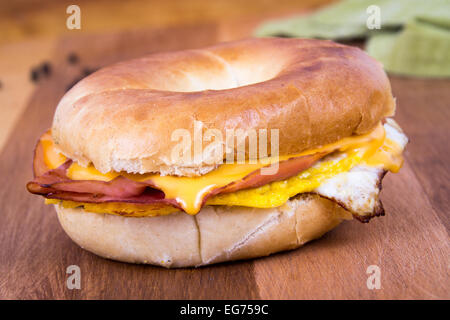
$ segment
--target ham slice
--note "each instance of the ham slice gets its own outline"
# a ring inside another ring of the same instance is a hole
[[[73,160],[68,160],[56,169],[48,168],[44,160],[44,148],[39,142],[35,151],[33,166],[35,179],[27,184],[28,191],[32,193],[42,195],[47,198],[54,199],[69,200],[79,202],[99,203],[108,202],[120,202],[142,204],[165,204],[182,209],[175,199],[167,199],[162,191],[155,188],[151,180],[139,182],[130,179],[123,176],[119,176],[110,181],[86,180],[71,180],[66,173]],[[261,169],[254,171],[242,179],[211,190],[203,197],[203,205],[209,197],[222,193],[235,192],[239,190],[258,187],[276,181],[284,180],[305,170],[311,166],[327,153],[316,153],[316,154],[293,158],[278,163],[278,169],[275,174],[269,175],[262,174]]]
[[[66,172],[72,163],[72,161],[68,160],[58,168],[46,171],[44,174],[38,176],[26,185],[29,192],[45,196],[46,198],[55,199],[68,200],[80,202],[98,203],[107,202],[120,202],[146,204],[158,203],[171,205],[180,208],[175,199],[165,199],[165,195],[162,191],[152,188],[146,183],[133,181],[122,176],[120,176],[110,181],[84,180],[72,180],[66,176]],[[34,168],[43,168],[45,165],[43,159],[35,158],[35,163]]]
[[[268,183],[276,181],[284,180],[297,174],[307,169],[328,153],[317,153],[315,154],[293,158],[280,162],[276,174],[270,175],[266,175],[262,174],[262,168],[251,173],[242,179],[231,183],[224,187],[217,190],[214,194],[235,192],[242,189],[259,187]]]

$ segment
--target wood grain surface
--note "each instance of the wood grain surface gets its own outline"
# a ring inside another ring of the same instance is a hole
[[[397,120],[410,138],[404,168],[397,174],[388,174],[384,181],[382,197],[387,216],[374,219],[367,225],[354,221],[346,222],[323,237],[297,250],[254,260],[229,263],[195,269],[168,270],[157,267],[120,263],[100,258],[80,248],[71,241],[59,225],[53,207],[43,205],[42,198],[26,193],[25,184],[31,177],[32,150],[39,135],[50,126],[55,107],[68,85],[81,76],[84,68],[94,69],[113,62],[159,51],[199,47],[241,36],[247,27],[238,28],[234,25],[228,28],[216,23],[96,35],[83,35],[62,38],[51,50],[52,76],[39,82],[0,154],[0,202],[0,298],[5,299],[134,299],[318,299],[322,298],[357,299],[375,298],[412,299],[450,299],[449,256],[450,250],[448,232],[450,227],[449,212],[449,123],[450,80],[423,80],[392,77],[393,90],[398,102]],[[69,290],[66,286],[66,267],[77,264],[81,270],[81,290]],[[368,276],[365,271],[369,265],[378,265],[381,271],[381,290],[368,290],[366,283]],[[81,59],[78,65],[67,64],[67,55],[75,51]]]

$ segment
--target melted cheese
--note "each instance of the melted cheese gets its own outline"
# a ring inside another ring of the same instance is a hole
[[[381,167],[384,169],[395,173],[399,171],[403,164],[403,157],[401,156],[403,149],[399,144],[392,140],[387,138],[384,143],[370,158],[364,159],[363,163],[369,166],[374,167]]]
[[[55,145],[51,136],[50,132],[46,132],[40,139],[40,142],[44,150],[43,154],[44,156],[44,162],[47,167],[53,169],[58,167],[64,163],[67,159],[66,158],[59,150]]]
[[[123,175],[133,180],[140,181],[151,179],[155,186],[164,192],[168,198],[176,199],[187,213],[196,214],[200,210],[204,195],[211,189],[227,185],[231,182],[242,179],[250,173],[271,163],[318,152],[325,152],[338,151],[320,161],[312,167],[295,176],[285,180],[271,183],[260,187],[214,196],[207,201],[207,205],[237,205],[262,208],[273,207],[282,205],[291,197],[300,193],[313,191],[325,180],[335,175],[349,170],[359,163],[381,167],[393,171],[398,171],[402,162],[401,152],[402,148],[393,141],[385,138],[385,131],[381,123],[375,130],[365,135],[345,138],[335,143],[294,155],[266,159],[255,164],[224,164],[215,170],[198,177],[188,177],[162,176],[154,174],[133,174],[113,172],[102,174],[91,165],[85,168],[75,163],[72,164],[67,173],[70,178],[76,180],[97,180],[108,181],[113,179],[119,175]],[[113,213],[124,212],[131,215],[132,210],[136,210],[137,215],[148,215],[165,214],[165,212],[143,207],[134,208],[129,204],[108,203],[104,204],[85,204],[63,201],[63,205],[72,206],[77,205],[83,205],[87,211]],[[50,162],[49,167],[54,168],[62,161],[55,156],[49,143],[45,148],[46,159]]]
[[[252,172],[264,166],[260,163],[255,165],[245,164],[224,164],[217,169],[205,175],[197,177],[184,177],[162,176],[157,175],[151,178],[155,185],[165,193],[167,198],[175,198],[185,211],[190,214],[196,214],[201,208],[204,195],[210,190],[215,188],[224,186],[232,182],[243,178]],[[292,156],[284,157],[280,157],[280,160],[321,152],[329,152],[335,150],[339,150],[354,155],[355,163],[359,162],[363,158],[373,154],[383,144],[384,138],[384,131],[382,126],[380,126],[370,134],[363,137],[356,137],[343,139],[340,144],[337,143]],[[293,194],[284,192],[284,196],[273,205],[266,203],[276,199],[270,195],[270,199],[265,199],[263,207],[271,207],[281,205],[290,197],[298,193]],[[209,204],[224,204],[224,202],[218,201],[220,195],[207,202]],[[232,199],[234,194],[226,194],[227,205],[233,205]],[[262,207],[258,199],[259,206],[254,202],[249,206],[256,207]],[[335,174],[337,168],[327,170],[331,174]],[[269,160],[272,164],[273,159]]]

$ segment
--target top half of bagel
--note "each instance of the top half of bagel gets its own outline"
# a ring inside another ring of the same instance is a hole
[[[395,106],[388,78],[379,63],[357,48],[320,40],[265,38],[231,42],[200,49],[155,54],[103,68],[82,80],[63,97],[56,109],[52,129],[53,140],[64,155],[83,165],[91,163],[101,172],[122,171],[137,173],[157,172],[162,174],[191,175],[203,174],[215,168],[205,158],[182,161],[172,159],[171,152],[177,143],[170,137],[176,129],[194,130],[194,122],[201,123],[203,129],[213,128],[225,134],[227,129],[279,129],[279,155],[295,154],[337,141],[348,136],[364,134],[372,130],[384,118],[393,114]]]

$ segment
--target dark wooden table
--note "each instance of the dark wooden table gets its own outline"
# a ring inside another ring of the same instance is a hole
[[[153,52],[206,46],[224,39],[224,28],[216,24],[101,35],[86,35],[61,39],[55,49],[52,57],[53,71],[51,78],[40,81],[0,155],[0,202],[0,298],[41,299],[91,298],[202,299],[235,299],[372,298],[450,298],[449,253],[450,204],[449,199],[449,161],[450,80],[423,80],[391,77],[393,91],[398,103],[397,120],[410,138],[404,166],[399,174],[388,174],[384,181],[382,197],[387,216],[374,219],[367,225],[354,221],[346,222],[323,237],[297,250],[250,261],[228,263],[196,269],[167,270],[159,267],[126,264],[103,259],[81,249],[70,240],[59,225],[53,207],[44,205],[42,198],[28,194],[24,186],[31,177],[32,150],[39,135],[50,126],[55,107],[68,85],[81,76],[84,68],[97,68],[113,62]],[[66,267],[77,264],[81,270],[81,290],[69,290],[66,286]],[[381,271],[381,290],[368,290],[366,283],[368,276],[365,271],[369,265],[378,265]],[[67,64],[66,59],[69,52],[76,52],[80,58],[80,64],[75,66]]]

